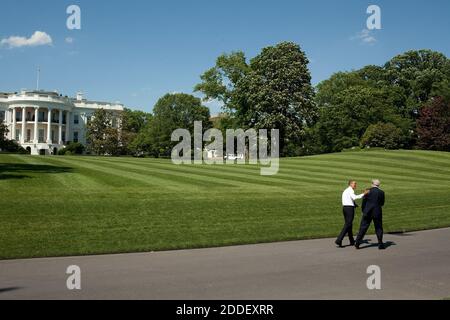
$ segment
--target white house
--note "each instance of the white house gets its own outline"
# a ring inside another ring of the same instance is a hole
[[[83,98],[83,94],[78,93],[75,99],[58,94],[58,92],[34,91],[23,90],[19,93],[0,93],[0,121],[4,122],[9,130],[8,139],[17,141],[20,145],[34,155],[54,154],[69,142],[79,142],[86,145],[86,126],[92,115],[96,110],[101,109],[112,111],[115,116],[112,126],[120,126],[118,116],[124,109],[123,104],[93,101],[89,101]]]

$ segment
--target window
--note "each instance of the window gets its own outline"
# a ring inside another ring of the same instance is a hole
[[[6,121],[5,120],[5,111],[0,111],[0,122]]]
[[[45,122],[45,112],[43,111],[41,112],[39,112],[38,121],[41,122]]]
[[[73,134],[73,142],[77,143],[78,141],[79,143],[79,135],[77,131],[74,131]]]
[[[27,140],[25,141],[30,142],[31,140],[31,129],[27,129]]]
[[[51,132],[51,138],[52,144],[55,140],[55,132],[53,129]]]
[[[74,114],[74,124],[79,124],[79,115],[78,114]]]
[[[61,139],[63,142],[64,144],[66,141],[65,131],[63,131],[62,134],[62,139]]]
[[[16,121],[22,121],[22,111],[16,111]]]
[[[39,133],[38,138],[39,136],[38,141],[40,143],[44,143],[44,129],[39,129]]]
[[[20,129],[16,129],[15,135],[15,139],[16,141],[20,141]]]

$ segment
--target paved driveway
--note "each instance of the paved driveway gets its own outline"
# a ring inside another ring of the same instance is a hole
[[[370,236],[371,241],[358,251],[351,247],[339,249],[333,245],[333,239],[325,239],[178,251],[77,257],[0,261],[0,299],[440,299],[450,296],[450,228],[399,235],[386,235],[386,240],[392,243],[386,250],[380,251],[370,244],[376,241]],[[81,269],[81,291],[69,291],[66,286],[66,270],[69,265],[78,265]],[[369,276],[366,272],[369,265],[378,265],[381,269],[381,290],[367,290],[366,281]]]

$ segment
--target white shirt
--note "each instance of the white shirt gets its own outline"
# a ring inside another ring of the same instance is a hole
[[[349,186],[343,193],[342,196],[342,205],[345,206],[355,206],[355,200],[364,198],[364,194],[356,195],[352,187]]]

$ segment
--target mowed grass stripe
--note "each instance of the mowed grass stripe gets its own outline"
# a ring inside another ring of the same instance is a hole
[[[428,155],[419,153],[417,155],[415,151],[393,151],[387,152],[385,151],[381,152],[371,151],[369,152],[364,151],[360,152],[355,152],[339,154],[335,154],[320,156],[314,156],[302,158],[302,159],[307,160],[332,161],[351,161],[349,160],[357,161],[357,164],[363,162],[381,162],[388,165],[399,166],[404,164],[413,163],[413,165],[421,167],[425,164],[430,167],[435,167],[440,170],[449,171],[446,165],[450,159],[449,157]],[[290,158],[288,162],[293,161]]]
[[[89,190],[102,188],[110,186],[119,187],[124,185],[128,179],[122,175],[111,174],[111,172],[104,173],[106,171],[93,167],[81,166],[79,161],[73,161],[69,159],[44,157],[42,163],[55,166],[59,166],[64,165],[72,168],[73,172],[66,182],[65,187],[73,187],[77,190],[86,190],[85,187]],[[147,186],[147,184],[140,181],[135,181],[141,187]],[[81,185],[77,185],[77,182],[81,182]],[[73,180],[73,176],[78,177]]]
[[[233,187],[256,188],[264,187],[278,189],[274,185],[276,182],[289,184],[287,182],[275,177],[268,177],[260,176],[259,170],[251,170],[249,165],[249,170],[242,169],[242,173],[235,170],[231,172],[223,170],[221,165],[210,166],[208,165],[175,165],[170,162],[166,164],[153,164],[147,167],[134,165],[130,160],[125,160],[119,161],[115,160],[115,165],[125,168],[133,168],[145,172],[160,173],[166,176],[186,177],[190,180],[208,181],[208,187],[217,184],[225,184]],[[106,159],[101,160],[94,160],[109,163],[106,165],[113,165]]]
[[[334,167],[339,164],[340,167],[353,168],[361,168],[370,169],[372,167],[383,167],[397,170],[400,169],[413,173],[416,175],[422,175],[426,177],[428,173],[431,173],[438,177],[441,176],[446,176],[450,177],[450,169],[442,165],[434,166],[429,163],[421,163],[412,159],[399,161],[396,160],[398,159],[385,157],[380,159],[373,157],[366,159],[364,157],[352,156],[351,157],[331,159],[325,158],[320,158],[314,159],[310,158],[298,161],[295,163],[289,163],[285,166],[289,168],[295,168],[303,164],[324,165]]]
[[[280,173],[273,177],[264,178],[262,177],[256,178],[256,182],[265,181],[270,184],[279,182],[295,186],[296,185],[300,186],[311,185],[311,183],[315,183],[319,185],[325,183],[331,183],[340,185],[350,177],[361,176],[366,177],[368,180],[381,171],[385,171],[383,166],[376,167],[362,168],[358,167],[356,171],[354,166],[340,167],[335,169],[333,168],[314,165],[301,165],[293,167],[291,165],[288,170],[287,167],[282,161]],[[186,165],[182,168],[193,168],[198,171],[202,172],[198,174],[207,175],[206,170],[211,171],[213,175],[226,175],[229,171],[234,178],[238,172],[241,175],[251,169],[246,169],[241,166],[237,168],[230,165],[202,166],[190,165]],[[399,174],[398,170],[392,170],[395,174],[384,174],[383,177],[393,180],[411,183],[422,183],[419,181],[424,181],[428,182],[434,179],[419,177],[414,177],[408,178],[403,174]],[[253,172],[245,174],[247,181],[255,181],[255,177],[258,177],[259,171],[257,167]],[[121,162],[131,163],[133,160],[122,160]],[[182,171],[177,167],[169,169]],[[436,182],[436,187],[443,185],[440,183]],[[166,168],[167,164],[160,164]],[[333,179],[330,178],[330,174],[333,174]],[[338,177],[336,173],[342,174]],[[219,168],[220,172],[216,172]]]
[[[195,186],[185,179],[179,177],[172,181],[165,176],[163,177],[156,175],[144,175],[137,170],[129,169],[125,170],[119,166],[112,164],[105,165],[105,164],[98,160],[92,159],[87,160],[87,158],[77,157],[71,159],[62,158],[58,158],[53,161],[77,165],[85,168],[108,175],[112,175],[119,178],[117,187],[126,187],[127,184],[140,183],[142,187],[146,187],[165,188],[171,190],[180,190],[183,184],[186,188],[199,187],[198,185]]]
[[[172,164],[162,165],[153,165],[149,167],[121,162],[117,161],[113,162],[109,162],[108,159],[88,159],[86,158],[82,160],[92,163],[102,163],[106,166],[120,170],[124,170],[141,174],[145,174],[151,177],[157,176],[167,180],[172,180],[178,183],[183,182],[189,187],[196,186],[204,188],[209,188],[218,186],[227,187],[254,186],[254,184],[244,180],[238,182],[238,176],[234,179],[227,179],[220,176],[220,174],[214,176],[206,174],[202,166],[189,169],[185,167],[176,166]]]
[[[254,169],[250,166],[246,167],[241,165],[199,165],[184,165],[167,168],[167,165],[157,165],[168,169],[166,170],[174,170],[177,172],[181,171],[214,177],[228,178],[239,182],[240,183],[246,183],[250,181],[252,185],[267,185],[272,186],[276,183],[289,186],[311,187],[311,184],[317,184],[316,188],[321,189],[324,183],[334,183],[338,185],[345,181],[346,177],[343,179],[333,179],[329,178],[329,174],[325,172],[324,177],[320,177],[321,174],[309,171],[307,175],[302,175],[301,169],[293,174],[284,174],[282,169],[276,176],[261,176],[259,166]],[[123,162],[129,163],[133,160],[123,160]],[[154,163],[152,166],[155,167]]]
[[[284,168],[281,170],[282,174],[289,171],[299,173],[300,171],[305,178],[311,175],[316,176],[321,176],[326,177],[332,175],[337,180],[341,182],[346,181],[351,178],[356,179],[364,178],[364,183],[369,183],[372,178],[378,178],[395,182],[401,182],[411,184],[418,184],[425,183],[430,185],[439,186],[447,184],[448,180],[440,178],[425,178],[422,176],[417,176],[414,174],[401,173],[401,169],[396,170],[386,170],[383,166],[377,167],[372,167],[367,169],[358,167],[353,169],[346,166],[336,165],[333,167],[324,167],[320,165],[305,165],[301,168],[293,169],[286,169]]]

